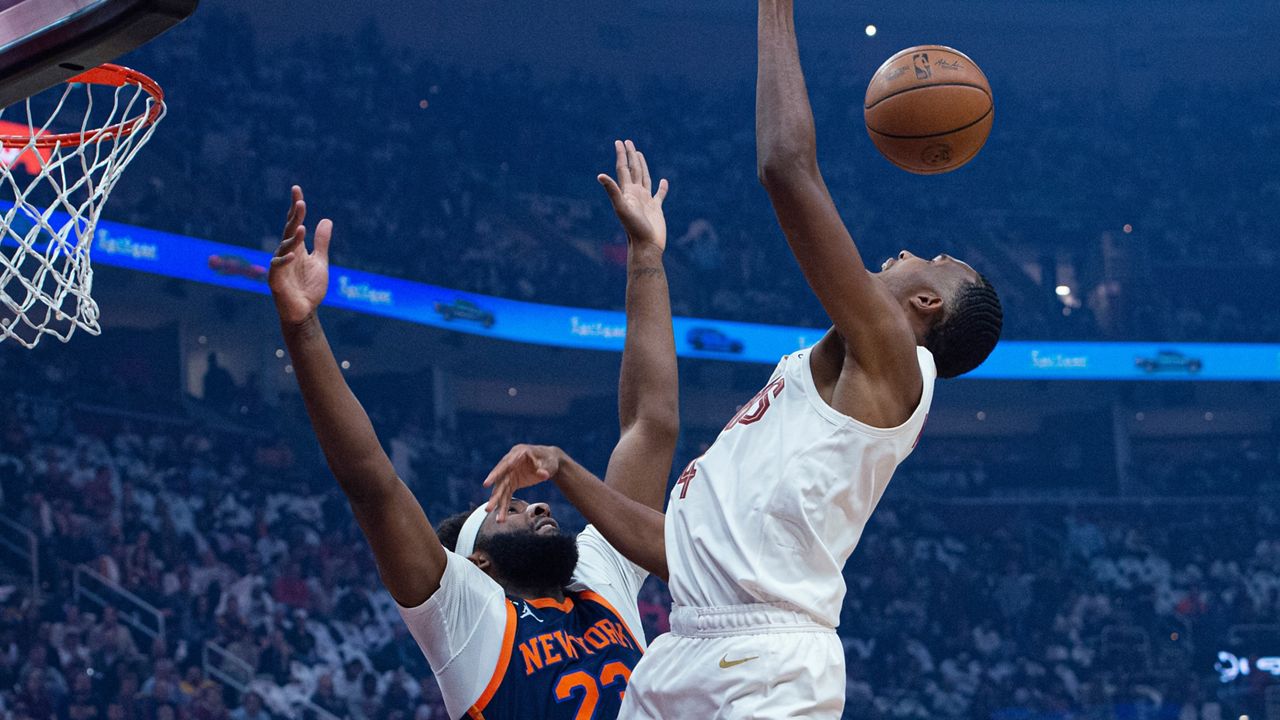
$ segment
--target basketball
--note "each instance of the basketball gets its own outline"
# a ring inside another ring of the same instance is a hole
[[[864,114],[868,134],[881,153],[894,165],[914,174],[939,174],[957,169],[973,158],[985,143],[993,123],[994,105],[989,83],[981,69],[966,55],[954,49],[938,45],[921,45],[900,51],[884,62],[871,79],[864,101]]]

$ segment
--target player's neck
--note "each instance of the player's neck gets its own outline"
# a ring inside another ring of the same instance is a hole
[[[561,587],[547,588],[525,587],[520,587],[504,582],[500,583],[506,594],[527,600],[545,598],[550,598],[558,602],[562,602],[565,598],[564,589]]]
[[[913,310],[909,299],[900,299],[900,305],[901,309],[915,339],[916,346],[923,346],[928,335],[932,327],[934,320],[930,317],[925,316]]]
[[[933,288],[916,283],[904,284],[901,279],[890,280],[879,275],[875,275],[877,279],[884,283],[896,301],[895,306],[901,309],[903,316],[910,327],[917,346],[923,345],[936,319],[913,309],[912,299],[922,293],[926,292],[931,294],[936,292]]]

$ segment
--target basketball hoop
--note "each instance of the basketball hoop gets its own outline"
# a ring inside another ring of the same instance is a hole
[[[163,90],[148,76],[118,65],[105,64],[67,80],[56,99],[52,90],[0,111],[0,341],[10,338],[31,349],[47,334],[66,342],[77,327],[95,336],[100,333],[98,306],[91,296],[92,278],[90,251],[101,211],[119,176],[150,137],[165,112]],[[53,129],[74,124],[79,130],[57,133]],[[55,101],[51,113],[42,107]]]

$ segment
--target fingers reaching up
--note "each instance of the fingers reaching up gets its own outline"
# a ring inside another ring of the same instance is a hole
[[[650,175],[646,160],[642,152],[636,151],[635,155],[638,162],[641,174],[641,186],[647,190],[651,190],[652,184]]]
[[[597,179],[605,189],[617,214],[630,240],[653,243],[660,248],[665,248],[666,225],[662,212],[662,204],[668,190],[668,182],[664,179],[659,182],[655,193],[647,160],[631,140],[614,142],[616,180],[605,174],[600,174]]]
[[[333,228],[333,224],[331,220],[326,218],[321,220],[317,226],[314,238],[314,250],[313,254],[326,263],[328,262],[328,252]]]
[[[287,265],[299,256],[306,254],[305,242],[307,230],[304,224],[307,210],[302,189],[296,185],[291,188],[292,203],[287,215],[285,228],[281,242],[274,254],[271,264],[276,267]],[[324,218],[315,229],[313,256],[327,264],[329,245],[332,233],[332,221]]]
[[[300,186],[294,185],[291,189],[291,204],[289,212],[286,219],[286,224],[284,234],[284,239],[288,240],[297,228],[305,219],[305,203],[303,193]]]
[[[271,259],[267,280],[281,318],[286,323],[295,324],[305,321],[322,302],[326,294],[328,282],[328,252],[334,224],[326,218],[317,226],[314,236],[313,250],[309,253],[306,246],[307,229],[305,223],[307,208],[302,189],[296,185],[291,188],[291,201],[281,241]]]
[[[289,263],[296,257],[295,250],[303,245],[306,229],[302,224],[305,219],[306,208],[301,187],[294,185],[291,192],[292,200],[288,214],[282,240],[277,249],[271,262],[273,266],[279,266]]]
[[[616,139],[614,143],[616,156],[616,168],[617,182],[621,187],[625,187],[631,184],[632,180],[630,169],[628,153],[623,141]]]
[[[627,139],[624,143],[624,148],[631,182],[638,184],[643,188],[647,189],[647,185],[644,181],[644,175],[639,154],[633,141]]]

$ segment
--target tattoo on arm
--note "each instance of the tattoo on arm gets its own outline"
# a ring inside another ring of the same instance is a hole
[[[630,275],[631,279],[636,279],[661,276],[665,274],[664,269],[660,266],[651,266],[647,267],[640,267],[633,269]]]

